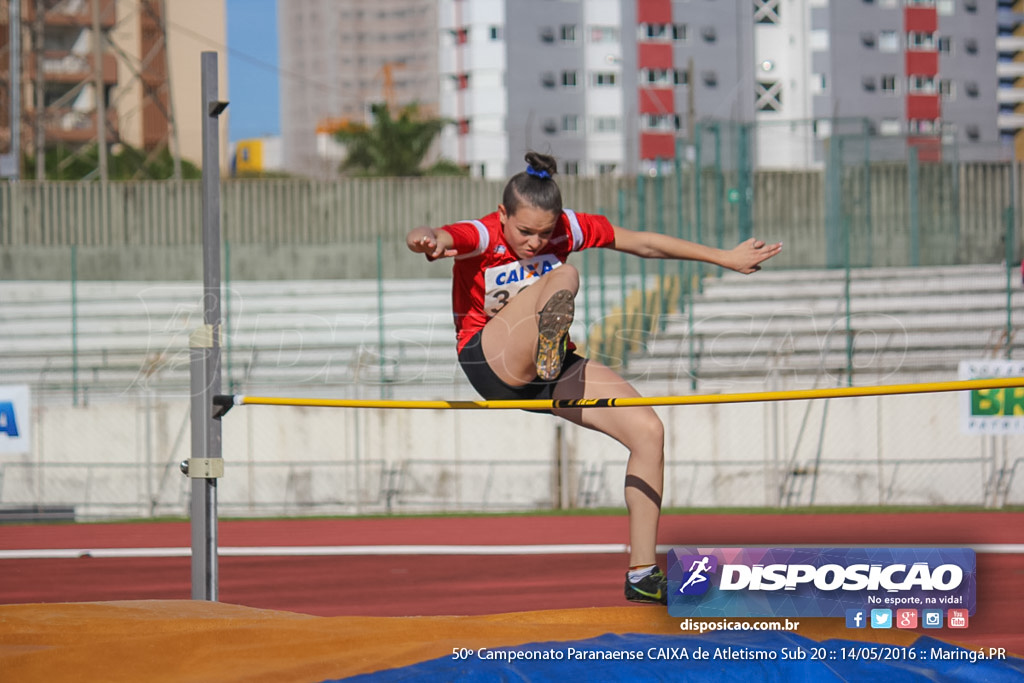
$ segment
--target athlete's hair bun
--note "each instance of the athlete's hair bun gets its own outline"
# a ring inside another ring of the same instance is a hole
[[[562,214],[562,198],[558,185],[552,178],[557,170],[557,160],[551,156],[531,151],[524,155],[528,168],[513,175],[505,186],[502,198],[502,203],[509,215],[514,215],[522,203],[556,214]]]
[[[533,169],[536,173],[531,174],[542,178],[546,173],[548,177],[554,176],[557,172],[557,160],[552,156],[530,151],[525,156],[525,160],[528,165],[528,169]]]

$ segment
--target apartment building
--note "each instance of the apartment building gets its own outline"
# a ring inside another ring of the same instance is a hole
[[[166,147],[198,165],[202,156],[200,101],[200,53],[205,50],[226,51],[226,1],[222,0],[9,0],[0,4],[0,78],[4,100],[0,111],[0,145],[12,159],[12,122],[18,119],[21,151],[29,156],[58,147],[73,149],[102,142],[107,149],[121,142],[146,151]],[[226,54],[219,59],[221,92],[227,93]],[[226,116],[222,121],[223,158],[226,153]],[[18,102],[18,113],[10,109],[13,102]]]
[[[934,159],[955,142],[959,159],[999,157],[1020,132],[1016,79],[1024,75],[1013,63],[1020,45],[1021,3],[1000,0],[1000,6],[976,0],[538,0],[440,0],[441,112],[459,123],[444,135],[444,152],[479,176],[498,178],[516,170],[526,148],[546,150],[560,157],[566,174],[631,173],[648,170],[692,140],[698,120],[754,121],[754,162],[760,166],[799,167],[823,163],[821,140],[831,135],[833,120],[864,120],[855,129],[893,138],[892,151],[917,146],[923,160]]]
[[[997,102],[999,111],[997,122],[1001,139],[1005,146],[1013,145],[1015,159],[1024,159],[1024,3],[1020,0],[999,0],[997,11],[998,28],[996,41],[997,59],[996,71],[997,79]]]
[[[324,140],[318,140],[317,130],[324,136],[349,122],[368,123],[371,104],[386,101],[392,110],[416,102],[426,114],[438,113],[439,71],[437,0],[377,0],[371,3],[364,0],[290,0],[277,2],[278,19],[283,163],[287,171],[309,175],[333,175],[338,159],[322,150]]]
[[[1024,124],[1024,75],[1018,56],[1024,53],[1024,2],[1017,0],[515,0],[380,0],[371,7],[357,0],[290,0],[278,3],[282,76],[282,130],[286,168],[307,174],[320,162],[315,131],[353,120],[365,121],[370,102],[419,102],[454,122],[441,135],[441,155],[469,168],[473,176],[498,179],[517,171],[528,148],[557,155],[565,175],[630,174],[654,170],[678,153],[691,154],[699,122],[720,121],[749,124],[752,162],[759,167],[799,168],[824,164],[825,139],[851,131],[892,138],[876,147],[898,156],[915,147],[923,161],[940,159],[952,149],[961,160],[1004,158],[1018,144]]]

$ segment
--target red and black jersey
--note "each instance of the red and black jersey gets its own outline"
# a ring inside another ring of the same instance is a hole
[[[458,252],[453,267],[453,310],[459,350],[517,293],[540,277],[565,263],[571,252],[610,245],[614,240],[614,232],[611,224],[605,217],[564,210],[555,227],[551,239],[542,251],[533,257],[522,259],[515,254],[505,240],[499,214],[495,212],[477,220],[464,221],[441,227],[453,238],[453,248]]]

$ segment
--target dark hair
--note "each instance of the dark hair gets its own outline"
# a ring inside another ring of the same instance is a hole
[[[530,151],[525,155],[527,169],[516,174],[510,178],[504,189],[502,201],[508,215],[514,215],[522,203],[558,215],[562,214],[562,199],[560,190],[553,178],[557,171],[557,162],[554,157]]]

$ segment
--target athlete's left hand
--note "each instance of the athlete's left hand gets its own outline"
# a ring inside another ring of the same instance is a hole
[[[779,253],[782,248],[782,241],[771,245],[755,238],[750,238],[729,251],[726,261],[723,265],[740,273],[749,274],[760,270],[760,264]]]

